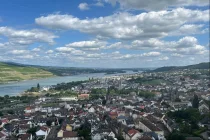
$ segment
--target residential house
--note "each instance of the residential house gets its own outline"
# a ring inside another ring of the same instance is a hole
[[[2,130],[1,132],[0,130],[0,140],[6,140],[6,139],[8,135],[8,133],[6,133],[6,132]]]
[[[37,132],[36,131],[36,136],[39,138],[43,138],[45,140],[47,137],[50,131],[50,130],[51,129],[46,126],[41,126]]]
[[[89,100],[89,94],[80,94],[79,96],[78,94],[78,99],[81,100]]]
[[[63,131],[62,129],[58,132],[57,136],[59,139],[64,140],[79,140],[79,138],[77,132],[69,131]]]
[[[32,140],[32,135],[27,133],[26,134],[22,134],[18,136],[18,140]]]
[[[142,137],[141,133],[138,131],[134,129],[124,129],[123,134],[124,139],[127,140],[136,140]]]
[[[30,107],[26,107],[24,111],[26,112],[24,113],[34,113],[35,111],[35,107],[29,106]]]

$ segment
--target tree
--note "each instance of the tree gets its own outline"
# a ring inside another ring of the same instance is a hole
[[[199,100],[197,95],[195,93],[194,96],[192,103],[193,108],[198,108],[199,106]]]
[[[172,132],[168,137],[168,139],[166,140],[185,140],[185,137],[181,134],[174,132],[176,133]]]
[[[4,113],[0,112],[0,116],[3,116],[3,114]]]
[[[65,120],[61,118],[60,118],[59,121],[60,126],[63,122]]]
[[[40,90],[40,86],[38,82],[37,87],[37,89]]]
[[[34,127],[30,128],[28,131],[27,129],[27,133],[29,133],[33,135],[34,136],[35,135],[38,128],[39,127]]]
[[[12,110],[8,110],[7,113],[10,114],[14,114],[14,111]]]
[[[4,98],[7,99],[9,98],[9,95],[5,95]]]
[[[50,126],[52,125],[52,121],[51,120],[47,120],[46,122],[47,126],[51,127]]]
[[[105,104],[106,106],[106,102],[105,98],[102,102],[103,107]]]

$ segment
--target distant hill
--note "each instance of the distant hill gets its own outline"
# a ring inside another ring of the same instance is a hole
[[[127,71],[134,71],[134,72],[150,70],[152,68],[94,68],[76,67],[66,67],[52,66],[48,66],[30,65],[17,63],[11,62],[3,62],[9,65],[15,66],[28,67],[33,67],[45,70],[46,71],[48,71],[54,74],[54,75],[61,76],[77,75],[80,74],[97,73],[115,74],[120,73],[125,73]]]
[[[161,67],[151,71],[149,72],[160,72],[171,71],[175,70],[188,69],[210,69],[209,65],[210,67],[210,62],[204,62],[206,63],[201,63],[193,65],[183,66],[173,66]]]
[[[0,83],[6,83],[16,81],[26,80],[33,79],[44,78],[48,77],[52,77],[53,75],[53,73],[47,71],[40,68],[33,67],[29,66],[13,64],[11,63],[12,64],[1,62],[0,63]]]

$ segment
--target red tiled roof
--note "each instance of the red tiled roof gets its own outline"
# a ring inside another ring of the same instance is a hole
[[[110,115],[118,115],[118,113],[116,112],[110,112]]]
[[[28,140],[30,138],[31,134],[30,134],[26,133],[28,134],[22,134],[18,137],[22,140]]]
[[[49,128],[45,126],[41,126],[40,129],[41,130],[46,132]]]
[[[128,131],[129,136],[133,137],[138,131],[134,129],[132,129]]]

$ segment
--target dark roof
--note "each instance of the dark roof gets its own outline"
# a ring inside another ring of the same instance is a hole
[[[199,137],[186,137],[186,140],[203,140]]]
[[[73,137],[77,137],[77,132],[69,131],[64,131],[63,133],[63,137],[66,138]]]
[[[163,131],[155,125],[149,121],[145,119],[140,121],[142,122],[140,123],[142,123],[146,126],[152,131]]]

